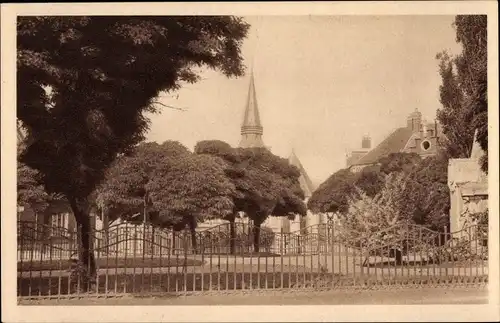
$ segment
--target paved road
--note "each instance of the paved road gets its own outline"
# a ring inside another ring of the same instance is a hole
[[[301,291],[285,292],[264,292],[248,294],[213,295],[198,295],[163,298],[138,298],[130,297],[111,299],[65,300],[25,301],[20,304],[33,305],[64,305],[68,306],[77,305],[138,305],[142,306],[151,305],[366,305],[403,305],[418,304],[422,305],[429,304],[486,304],[488,300],[488,292],[486,288],[410,288],[406,289],[376,290],[341,290],[322,292],[305,292]]]

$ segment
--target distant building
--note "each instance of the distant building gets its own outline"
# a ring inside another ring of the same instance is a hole
[[[346,160],[346,165],[351,171],[356,172],[367,166],[376,164],[380,158],[387,156],[392,153],[404,152],[407,153],[416,153],[423,158],[435,155],[439,149],[440,143],[440,139],[443,137],[440,125],[436,122],[427,122],[422,119],[422,115],[417,109],[407,117],[406,126],[398,128],[394,131],[379,144],[375,148],[371,149],[371,140],[369,136],[365,136],[362,140],[361,149],[351,151]]]

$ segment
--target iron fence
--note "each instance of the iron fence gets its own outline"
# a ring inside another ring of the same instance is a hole
[[[369,234],[348,235],[333,224],[322,224],[300,232],[276,233],[265,230],[261,232],[259,253],[253,249],[253,230],[249,225],[238,223],[231,229],[230,223],[193,233],[187,231],[174,232],[149,225],[121,224],[93,232],[87,249],[95,259],[96,275],[77,259],[85,248],[77,243],[79,232],[62,228],[20,221],[18,225],[18,298],[110,297],[128,294],[159,295],[214,291],[288,289],[332,289],[344,287],[366,287],[399,285],[486,284],[488,279],[487,228],[475,225],[454,233],[432,231],[424,227],[411,225],[397,226]]]

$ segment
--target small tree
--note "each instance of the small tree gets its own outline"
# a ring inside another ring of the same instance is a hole
[[[356,179],[356,175],[348,169],[342,169],[333,174],[314,191],[308,202],[308,208],[315,212],[320,212],[345,213],[349,207],[349,196],[353,194],[355,191],[353,183]]]
[[[226,174],[230,178],[236,189],[233,196],[234,206],[233,212],[225,218],[230,222],[231,232],[231,252],[234,252],[234,242],[235,238],[234,227],[235,215],[239,212],[243,212],[253,221],[254,248],[257,253],[259,249],[260,226],[270,216],[288,216],[294,213],[306,215],[306,208],[303,201],[304,195],[299,183],[300,171],[294,166],[289,164],[287,160],[274,155],[268,150],[264,148],[233,148],[226,143],[219,141],[200,141],[195,148],[195,153],[215,155],[225,160],[229,166],[226,170]]]
[[[129,216],[143,208],[144,212],[144,220],[160,226],[172,228],[177,231],[183,229],[187,225],[190,229],[193,248],[197,250],[195,231],[198,222],[206,219],[224,217],[233,210],[232,197],[235,188],[226,177],[224,171],[226,164],[220,159],[210,156],[199,156],[193,154],[178,142],[167,141],[160,145],[153,143],[145,143],[138,146],[135,152],[120,158],[109,171],[107,179],[99,189],[98,200],[109,208],[130,208],[128,212],[123,212],[122,216]]]
[[[401,224],[408,223],[408,215],[401,212],[401,206],[404,202],[402,193],[406,187],[407,179],[403,173],[395,173],[388,176],[381,192],[374,197],[369,196],[359,188],[349,198],[350,206],[346,214],[340,219],[341,231],[341,236],[344,241],[351,241],[354,245],[359,245],[371,251],[387,246],[396,251],[396,260],[399,264],[402,259],[402,242],[405,236],[405,232],[402,228]]]

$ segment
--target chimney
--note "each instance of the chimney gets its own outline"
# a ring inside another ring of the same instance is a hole
[[[407,127],[412,130],[413,133],[415,133],[419,132],[421,127],[422,121],[422,114],[417,110],[419,109],[415,109],[415,111],[410,114],[407,118]]]
[[[370,136],[366,135],[367,136],[363,136],[362,141],[361,148],[363,149],[370,150],[371,148],[371,140]]]

